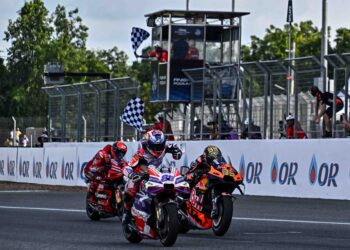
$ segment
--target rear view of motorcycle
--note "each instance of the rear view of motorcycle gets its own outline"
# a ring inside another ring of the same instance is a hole
[[[144,175],[138,192],[131,210],[132,218],[128,225],[123,225],[123,230],[125,238],[130,242],[134,243],[138,243],[143,239],[159,239],[163,246],[172,246],[175,242],[177,238],[178,230],[177,204],[175,201],[178,193],[189,193],[189,186],[176,168],[168,166],[156,166],[150,165],[148,168],[148,173]]]
[[[215,235],[222,236],[228,231],[232,220],[233,210],[233,198],[232,194],[235,189],[238,189],[242,195],[243,192],[240,186],[243,185],[243,180],[240,174],[229,164],[225,163],[216,165],[215,162],[212,164],[207,166],[198,177],[198,181],[196,183],[191,189],[189,198],[178,196],[179,210],[178,209],[180,226],[179,227],[180,232],[184,233],[191,229],[202,229],[200,230],[212,229]],[[188,171],[188,167],[184,166],[180,169],[183,176]]]
[[[98,220],[101,218],[105,218],[118,216],[121,220],[123,209],[123,196],[124,188],[122,168],[119,165],[115,160],[111,160],[111,166],[104,181],[99,184],[95,193],[97,204],[92,203],[87,196],[86,203],[86,212],[88,217],[92,220]]]

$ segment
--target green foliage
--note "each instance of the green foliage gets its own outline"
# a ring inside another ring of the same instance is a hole
[[[5,40],[11,42],[11,46],[8,50],[7,64],[9,71],[9,80],[11,83],[10,95],[8,103],[12,109],[8,109],[8,115],[13,114],[24,116],[25,115],[30,115],[34,113],[43,114],[43,109],[46,98],[45,94],[40,89],[43,82],[42,78],[43,66],[45,62],[45,49],[49,44],[50,36],[52,32],[47,19],[48,12],[41,0],[34,0],[30,2],[26,2],[19,12],[19,17],[14,21],[10,20],[7,31],[5,31]]]
[[[43,0],[27,0],[18,12],[18,18],[9,21],[4,40],[11,44],[7,52],[6,64],[0,57],[0,111],[2,116],[34,116],[46,116],[47,96],[41,89],[43,85],[43,70],[46,63],[50,62],[64,64],[65,71],[78,72],[105,72],[110,73],[112,77],[118,77],[131,76],[141,83],[141,97],[146,103],[150,101],[151,86],[150,82],[151,72],[150,64],[147,60],[135,61],[131,66],[127,65],[128,58],[124,51],[120,51],[117,47],[100,50],[87,50],[86,45],[88,37],[88,29],[79,15],[78,9],[68,10],[63,5],[58,5],[52,13],[47,10]],[[288,40],[289,24],[281,28],[270,25],[266,30],[266,35],[262,38],[251,36],[251,45],[242,45],[242,61],[266,60],[275,59],[282,60],[288,57]],[[296,56],[320,55],[321,34],[319,29],[309,20],[292,25],[293,40],[296,44]],[[329,47],[329,53],[339,53],[350,52],[350,29],[341,28],[336,31],[335,48]],[[162,108],[160,104],[146,104],[146,120],[152,123],[154,115]],[[65,77],[66,83],[94,80],[86,77],[74,78]],[[261,92],[262,88],[254,83],[254,93]],[[148,47],[141,53],[145,54],[152,48]]]
[[[288,57],[289,41],[289,31],[292,30],[292,43],[295,42],[296,46],[295,56],[297,57],[314,55],[319,58],[320,54],[321,38],[321,31],[310,21],[303,21],[299,24],[295,24],[291,26],[285,25],[283,29],[270,25],[270,27],[266,29],[266,33],[263,39],[253,36],[251,38],[251,46],[244,45],[242,49],[242,55],[243,61],[268,60],[283,60]]]
[[[336,37],[334,41],[336,42],[336,45],[334,49],[335,53],[349,53],[350,51],[350,29],[345,28],[341,28],[337,30],[336,31]]]

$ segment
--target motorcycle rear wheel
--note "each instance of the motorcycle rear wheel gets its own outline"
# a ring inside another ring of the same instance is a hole
[[[230,226],[232,220],[233,210],[233,205],[232,198],[228,196],[223,196],[225,197],[220,197],[220,199],[217,205],[218,207],[218,214],[217,218],[213,219],[213,225],[212,229],[215,235],[218,236],[223,236],[228,230]]]
[[[162,207],[161,216],[162,221],[158,222],[158,232],[160,239],[161,243],[165,246],[171,246],[175,243],[177,238],[179,225],[178,220],[177,209],[177,205],[172,203],[168,203]]]

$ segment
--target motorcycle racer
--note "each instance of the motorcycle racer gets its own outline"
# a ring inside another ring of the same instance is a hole
[[[190,168],[188,172],[185,176],[185,180],[189,183],[191,188],[195,186],[197,183],[199,179],[205,172],[209,167],[209,166],[214,164],[217,165],[221,165],[226,163],[226,161],[222,155],[221,150],[216,146],[214,146],[210,145],[205,148],[203,154],[202,154],[195,160],[190,164]],[[212,214],[212,218],[216,216],[218,212],[217,210],[218,210],[216,206],[213,206]],[[216,201],[213,201],[213,204],[216,204]]]
[[[171,153],[174,160],[178,160],[182,157],[182,152],[179,147],[175,144],[166,144],[166,137],[161,130],[152,129],[146,133],[140,141],[140,147],[136,153],[132,157],[128,165],[124,168],[123,173],[127,180],[124,197],[124,213],[122,223],[124,224],[128,224],[131,216],[131,208],[133,204],[134,199],[139,188],[139,185],[142,177],[141,174],[145,167],[152,164],[157,166],[161,164],[166,153]]]
[[[98,186],[104,179],[110,167],[111,160],[113,159],[119,163],[123,169],[127,164],[124,158],[127,151],[127,146],[121,141],[115,141],[112,145],[108,144],[103,149],[98,151],[94,157],[90,160],[84,169],[84,173],[86,178],[86,182],[90,184],[89,185],[88,200],[95,204],[97,203],[95,195],[96,190]]]
[[[192,186],[196,184],[196,179],[202,174],[205,169],[215,161],[218,162],[215,164],[224,164],[227,162],[226,161],[223,157],[220,149],[216,146],[207,146],[204,150],[203,154],[202,154],[190,164],[190,169],[186,175],[185,178],[190,184]]]

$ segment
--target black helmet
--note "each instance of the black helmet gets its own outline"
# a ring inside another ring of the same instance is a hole
[[[222,158],[222,154],[220,149],[216,146],[207,146],[204,151],[204,155],[207,161],[207,162],[211,162],[215,160],[215,159],[219,159]]]

